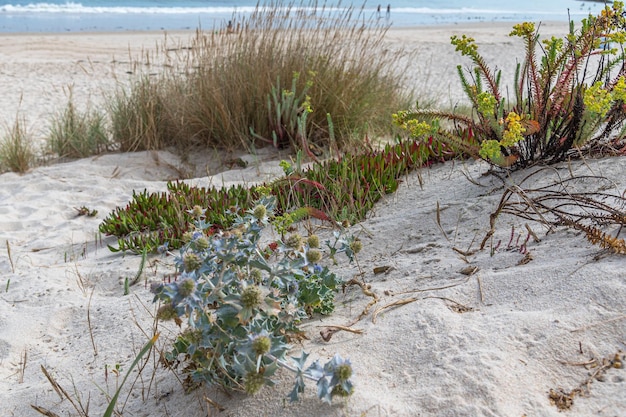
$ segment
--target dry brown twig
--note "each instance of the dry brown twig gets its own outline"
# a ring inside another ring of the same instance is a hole
[[[398,300],[380,307],[375,310],[372,314],[372,323],[376,323],[377,316],[383,311],[391,308],[400,306],[412,303],[419,300],[424,299],[423,297],[409,297],[411,298],[406,298]]]
[[[90,311],[92,298],[95,290],[95,287],[93,287],[90,295],[89,298],[87,306],[87,321],[89,332],[91,342],[94,352],[94,356],[98,355],[97,347],[96,346],[93,332],[93,328],[91,322]]]
[[[626,319],[626,314],[621,314],[623,315],[606,320],[589,324],[569,331],[572,332],[577,332],[586,330],[592,327],[593,327],[610,323]]]
[[[12,273],[15,273],[15,267],[12,258],[10,245],[8,240],[6,240],[6,246],[9,262],[11,266]]]
[[[328,343],[334,334],[340,331],[347,331],[360,334],[364,331],[350,328],[368,314],[371,307],[379,301],[378,295],[371,290],[369,285],[362,281],[356,278],[353,278],[343,285],[344,291],[346,287],[356,285],[360,287],[364,295],[371,297],[373,298],[365,307],[357,318],[345,326],[336,325],[326,326],[320,332],[322,339]]]
[[[347,326],[331,325],[333,326],[324,326],[324,329],[320,331],[320,335],[325,342],[331,341],[330,340],[334,334],[340,331],[345,331],[357,334],[362,334],[365,332],[360,329],[352,329],[351,327]],[[350,326],[354,324],[353,322]]]
[[[24,350],[23,355],[21,359],[19,375],[18,379],[18,383],[21,384],[24,382],[24,378],[27,361],[27,348],[24,348]]]
[[[56,380],[47,370],[42,364],[41,369],[43,373],[59,396],[61,400],[67,399],[80,417],[89,417],[89,403],[84,407],[79,397],[75,402],[73,398],[69,394]],[[32,408],[46,416],[50,417],[56,415],[41,407],[31,405]]]
[[[549,394],[549,399],[560,411],[569,409],[573,404],[575,397],[583,395],[590,392],[591,388],[591,383],[595,380],[603,381],[605,372],[614,367],[620,369],[623,367],[623,353],[619,351],[611,358],[604,358],[600,360],[593,358],[589,361],[578,363],[571,363],[566,361],[558,360],[561,364],[572,366],[583,366],[587,369],[592,368],[593,372],[575,388],[570,391],[566,391],[562,388],[554,389],[550,389]]]
[[[601,230],[600,227],[617,226],[621,229],[626,223],[626,199],[623,195],[607,193],[603,191],[576,191],[575,186],[577,182],[592,182],[601,190],[609,189],[614,187],[614,183],[602,176],[590,175],[571,176],[565,179],[559,179],[546,185],[533,188],[522,188],[523,184],[531,180],[534,176],[543,174],[545,169],[539,169],[529,174],[517,185],[510,186],[506,188],[496,209],[490,216],[490,229],[483,240],[480,247],[482,251],[487,241],[495,232],[495,224],[498,217],[502,214],[510,214],[528,220],[535,221],[547,227],[550,231],[554,231],[557,226],[564,226],[584,232],[587,238],[591,243],[619,254],[626,254],[626,242]],[[525,226],[534,240],[538,242],[538,238],[529,226]],[[512,200],[513,195],[518,198]]]

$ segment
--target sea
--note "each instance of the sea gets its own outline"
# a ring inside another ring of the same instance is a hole
[[[285,7],[288,3],[293,8],[325,7],[329,15],[351,6],[360,13],[359,19],[400,27],[478,22],[563,21],[573,20],[578,21],[591,13],[596,14],[605,6],[600,2],[569,0],[370,0],[356,2],[333,0],[313,2],[306,1],[302,2],[239,0],[82,0],[75,1],[58,0],[0,0],[0,32],[33,32],[38,33],[124,31],[190,30],[199,28],[207,30],[223,27],[228,21],[248,15],[258,7]]]

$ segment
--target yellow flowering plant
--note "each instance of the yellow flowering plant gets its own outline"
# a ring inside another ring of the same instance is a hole
[[[457,67],[461,83],[473,109],[471,116],[419,107],[396,114],[394,121],[412,137],[434,139],[451,146],[458,151],[485,160],[494,165],[514,169],[523,168],[539,162],[552,163],[579,156],[582,152],[623,148],[626,134],[626,56],[623,46],[626,42],[626,21],[623,1],[615,1],[596,16],[591,15],[582,20],[578,29],[571,21],[569,33],[561,38],[541,39],[538,26],[529,22],[514,25],[510,36],[519,38],[525,43],[525,57],[516,67],[514,85],[505,89],[514,93],[509,101],[508,94],[502,94],[500,71],[491,70],[479,51],[479,46],[473,38],[464,35],[451,37],[451,42],[462,56],[466,56],[474,63],[472,68]]]

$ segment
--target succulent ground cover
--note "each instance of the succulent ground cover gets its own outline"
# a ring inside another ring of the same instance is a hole
[[[383,195],[394,192],[398,186],[402,175],[420,166],[455,156],[449,146],[421,140],[409,140],[387,145],[381,150],[372,150],[358,154],[346,154],[337,159],[328,160],[304,169],[297,163],[283,162],[285,176],[269,183],[248,188],[240,185],[226,188],[205,187],[193,187],[181,182],[168,183],[168,192],[157,193],[137,192],[126,206],[117,208],[100,224],[100,233],[118,237],[118,247],[109,246],[113,251],[154,252],[161,246],[167,244],[170,249],[179,248],[184,242],[184,237],[193,218],[193,206],[199,206],[205,210],[206,220],[212,226],[205,231],[209,234],[231,227],[235,214],[241,212],[260,196],[260,191],[266,190],[277,199],[276,213],[283,216],[312,217],[338,224],[344,222],[353,223],[363,220],[368,212]]]

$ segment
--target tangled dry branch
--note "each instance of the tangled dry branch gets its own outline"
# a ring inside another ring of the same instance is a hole
[[[538,222],[545,225],[551,230],[558,226],[564,226],[583,232],[591,243],[620,254],[626,254],[626,241],[618,237],[622,228],[626,223],[626,199],[623,194],[606,192],[616,186],[606,177],[594,175],[571,176],[564,179],[560,178],[545,185],[527,188],[523,185],[537,178],[545,178],[546,170],[555,171],[550,168],[541,168],[525,176],[519,184],[507,186],[497,208],[490,216],[490,230],[481,243],[481,250],[494,233],[496,220],[502,214],[510,214],[524,219]],[[611,228],[616,229],[615,236],[604,230]],[[587,191],[592,183],[596,191]]]

